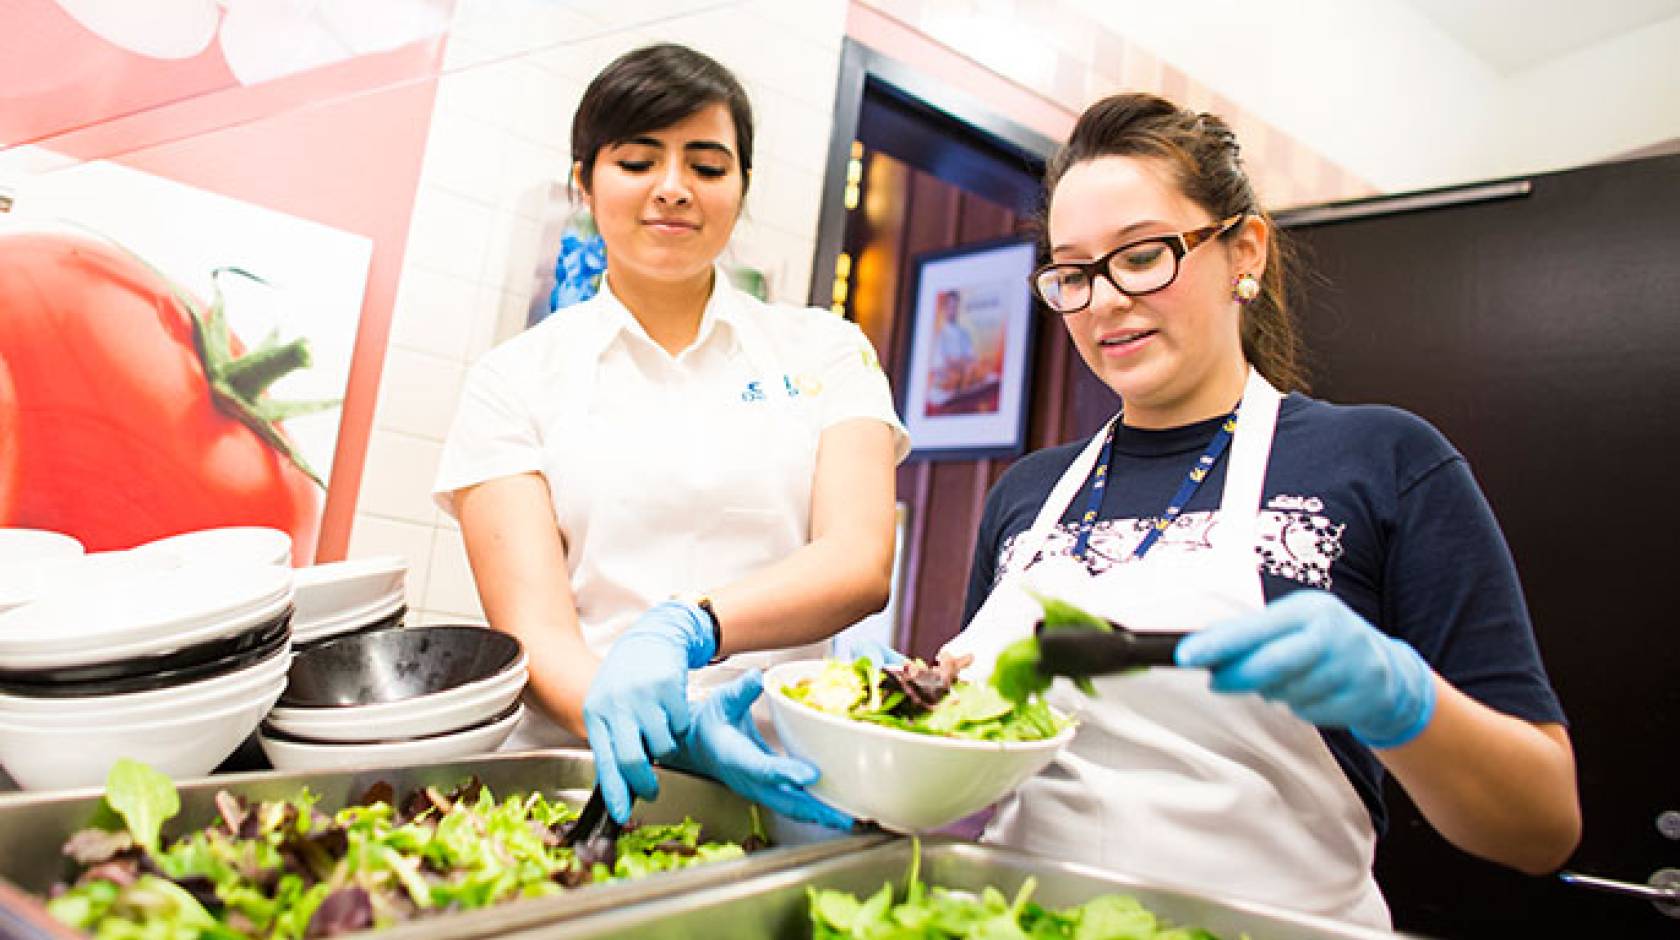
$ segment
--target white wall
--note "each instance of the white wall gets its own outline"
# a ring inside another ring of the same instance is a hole
[[[643,0],[614,4],[555,3],[550,0],[461,0],[450,37],[422,171],[349,551],[351,558],[395,552],[409,559],[409,602],[418,623],[482,618],[458,528],[429,500],[429,491],[468,364],[522,326],[565,215],[564,180],[570,168],[569,120],[589,80],[614,57],[650,42],[678,41],[707,52],[737,73],[755,104],[755,179],[731,247],[735,261],[765,272],[774,299],[801,302],[807,295],[845,13],[845,0]]]
[[[1586,163],[1680,137],[1680,17],[1673,17],[1514,75],[1507,84],[1504,163],[1509,174]]]
[[[1680,98],[1674,55],[1680,47],[1680,24],[1673,20],[1603,42],[1528,71],[1504,76],[1467,50],[1403,0],[1200,0],[1195,4],[1126,4],[1118,9],[1104,0],[1073,0],[1109,26],[1383,190],[1415,189],[1575,165],[1676,136]],[[1582,112],[1559,121],[1560,109]]]

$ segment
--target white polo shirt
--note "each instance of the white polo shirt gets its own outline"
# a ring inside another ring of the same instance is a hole
[[[584,638],[599,655],[646,609],[678,592],[712,590],[782,558],[810,540],[810,506],[818,438],[824,429],[853,417],[880,420],[895,431],[895,459],[902,460],[910,446],[873,348],[857,326],[824,310],[767,304],[736,290],[719,271],[694,344],[674,357],[658,346],[605,284],[592,300],[565,309],[491,351],[471,368],[433,487],[438,505],[453,514],[453,491],[499,477],[540,472],[549,484]],[[822,644],[792,650],[739,655],[697,674],[696,686],[712,686],[751,666],[824,655]]]

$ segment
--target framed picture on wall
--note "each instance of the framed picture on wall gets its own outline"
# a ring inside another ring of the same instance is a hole
[[[900,378],[902,417],[911,435],[913,459],[974,459],[1019,454],[1024,448],[1034,311],[1028,280],[1037,255],[1032,239],[1013,237],[922,254],[913,259],[914,290],[906,371]]]

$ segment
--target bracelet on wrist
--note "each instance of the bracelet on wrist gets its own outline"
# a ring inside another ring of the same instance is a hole
[[[710,623],[714,645],[712,657],[708,665],[712,665],[720,662],[727,657],[723,651],[721,624],[710,597],[706,595],[702,595],[695,600],[695,605],[704,612]]]
[[[713,649],[706,665],[715,665],[727,657],[722,651],[722,636],[721,625],[710,596],[703,593],[674,594],[672,600],[695,607],[703,613],[710,626]]]

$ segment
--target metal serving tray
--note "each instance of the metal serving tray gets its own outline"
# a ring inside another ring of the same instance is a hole
[[[672,895],[618,911],[607,911],[555,925],[507,934],[504,940],[537,940],[541,938],[637,938],[643,940],[728,937],[743,940],[788,940],[811,937],[806,887],[839,888],[865,898],[890,881],[901,893],[913,853],[909,840],[895,841],[790,869],[768,872],[741,883],[716,885],[679,896]],[[1246,936],[1252,940],[1393,940],[1394,934],[1260,905],[1151,886],[1119,875],[1013,851],[949,840],[922,843],[921,877],[926,884],[977,892],[991,884],[1011,897],[1029,875],[1039,881],[1032,899],[1048,907],[1074,906],[1103,893],[1129,893],[1159,915],[1180,924],[1202,927],[1227,940]]]
[[[389,782],[399,797],[427,785],[450,790],[475,774],[498,798],[537,791],[580,805],[593,785],[593,760],[588,750],[548,750],[488,755],[444,764],[323,772],[256,772],[207,777],[178,784],[182,811],[165,826],[165,839],[215,822],[214,794],[223,789],[251,800],[283,799],[307,787],[320,798],[317,806],[327,814],[353,802],[377,781]],[[889,837],[878,834],[827,837],[813,827],[773,825],[778,817],[763,813],[777,845],[744,859],[721,862],[621,883],[582,887],[559,896],[518,901],[487,909],[426,917],[388,930],[358,934],[393,940],[488,937],[596,912],[621,909],[670,894],[741,881],[751,877],[883,844]],[[72,867],[59,850],[69,835],[93,822],[102,807],[102,788],[0,796],[0,876],[38,895],[69,874]],[[714,781],[661,769],[659,800],[636,804],[635,819],[651,823],[677,822],[688,816],[701,822],[707,839],[740,842],[751,833],[750,803]]]

